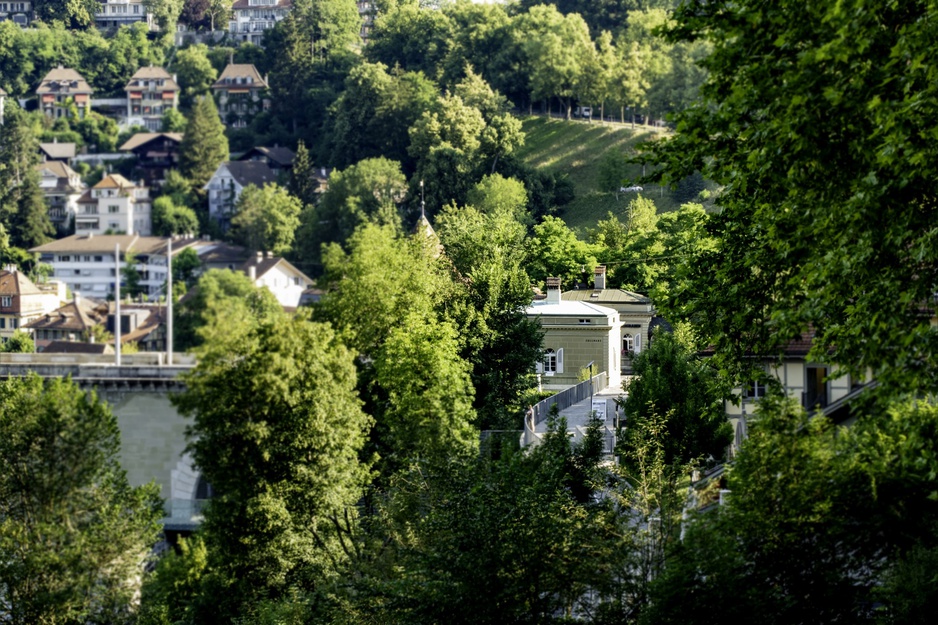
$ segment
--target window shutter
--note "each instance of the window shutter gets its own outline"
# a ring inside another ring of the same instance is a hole
[[[544,363],[540,360],[536,362],[536,373],[540,374],[543,373],[544,369]]]
[[[640,332],[635,334],[634,339],[634,351],[636,354],[641,352],[641,336]]]
[[[556,368],[557,373],[563,373],[564,371],[563,348],[561,348],[556,351],[556,359],[557,363]]]

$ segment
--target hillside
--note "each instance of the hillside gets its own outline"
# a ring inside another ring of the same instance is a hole
[[[621,214],[632,194],[620,194],[618,201],[614,194],[600,192],[599,167],[604,154],[609,150],[633,151],[635,145],[657,135],[655,130],[641,126],[632,129],[630,125],[549,119],[542,117],[529,117],[522,120],[527,142],[518,153],[524,162],[534,167],[552,172],[566,173],[575,185],[576,199],[564,208],[560,215],[568,225],[582,236],[610,211]],[[660,213],[676,209],[681,203],[694,200],[703,185],[703,180],[691,181],[674,191],[654,185],[644,185],[644,193],[653,198]],[[641,174],[641,166],[634,166],[630,172],[631,179],[636,180]]]

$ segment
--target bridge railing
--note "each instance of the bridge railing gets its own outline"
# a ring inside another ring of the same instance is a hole
[[[0,353],[0,364],[27,365],[113,365],[116,357],[112,354],[79,354],[57,353],[53,354],[37,353]],[[123,366],[168,366],[165,352],[139,352],[138,353],[122,355],[121,362]],[[195,356],[187,353],[173,353],[173,366],[193,366],[197,363]]]
[[[559,412],[590,397],[591,393],[597,393],[607,387],[607,372],[601,372],[592,378],[560,392],[534,405],[531,412],[534,427],[546,420],[553,405],[557,405]]]

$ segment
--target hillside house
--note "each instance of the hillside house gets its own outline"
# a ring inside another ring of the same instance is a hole
[[[64,289],[60,289],[57,283],[41,289],[14,265],[9,265],[0,271],[0,341],[6,342],[17,329],[24,328],[31,322],[58,307],[60,303],[60,296],[64,295]]]
[[[244,272],[258,288],[267,288],[287,311],[295,311],[297,307],[304,303],[304,294],[313,284],[312,280],[289,262],[282,258],[265,256],[261,253],[257,253],[241,266],[240,270]]]
[[[156,30],[157,26],[153,15],[149,13],[146,4],[141,0],[100,0],[99,9],[95,16],[95,25],[99,30],[116,29],[122,26],[128,26],[140,22],[145,22],[149,30]]]
[[[217,222],[223,231],[227,231],[234,215],[237,201],[246,186],[251,185],[262,188],[265,184],[277,182],[278,176],[266,163],[258,161],[229,161],[221,164],[212,176],[208,183],[202,188],[208,192],[209,217]]]
[[[650,299],[644,295],[621,289],[610,289],[606,287],[606,266],[600,265],[594,269],[594,284],[592,289],[576,289],[567,291],[562,294],[563,301],[572,301],[587,302],[615,310],[619,313],[622,325],[621,338],[621,369],[623,374],[630,374],[632,358],[646,348],[651,338],[651,330],[655,311]]]
[[[212,87],[220,115],[223,123],[234,128],[246,128],[251,121],[259,112],[268,110],[270,106],[270,101],[267,97],[268,83],[259,73],[253,64],[228,64]]]
[[[131,78],[125,87],[127,94],[126,116],[129,124],[141,125],[153,132],[161,131],[162,124],[162,114],[171,109],[177,109],[180,89],[174,76],[161,67],[148,66],[138,69]]]
[[[107,304],[103,301],[81,296],[76,292],[73,299],[42,315],[29,323],[25,327],[32,335],[38,352],[45,351],[51,342],[83,342],[90,334],[93,328],[104,323],[107,317]]]
[[[167,278],[167,239],[137,235],[101,235],[77,234],[32,248],[30,251],[40,254],[40,261],[53,266],[53,277],[66,283],[72,292],[103,299],[113,294],[116,273],[115,248],[120,245],[120,267],[124,267],[127,251],[132,251],[136,257],[136,268],[139,274],[141,291],[151,300],[157,300],[163,293],[163,288]],[[200,240],[190,239],[174,239],[172,246],[174,256],[186,248],[196,246]]]
[[[292,0],[234,0],[229,23],[229,33],[237,40],[260,45],[265,31],[274,27],[276,23],[284,19],[292,8]]]
[[[616,310],[588,302],[561,299],[560,278],[547,278],[547,299],[532,302],[525,312],[528,318],[539,323],[545,332],[543,341],[544,359],[537,366],[537,372],[541,377],[543,389],[560,390],[577,384],[588,367],[589,363],[593,363],[593,374],[606,372],[608,386],[617,388],[621,383],[620,363],[621,351],[621,323],[619,314]]]
[[[151,201],[148,188],[142,185],[135,185],[119,174],[109,174],[93,187],[85,192],[77,202],[78,210],[75,219],[75,229],[78,234],[102,235],[106,233],[149,236],[151,232]]]
[[[143,179],[144,184],[151,186],[159,186],[165,181],[166,173],[171,169],[178,168],[179,156],[179,148],[184,137],[183,133],[168,133],[157,132],[153,133],[138,133],[129,138],[124,144],[119,147],[119,151],[132,153],[137,159],[137,168]]]
[[[71,115],[70,107],[74,106],[78,119],[83,119],[91,109],[91,97],[94,91],[85,79],[76,70],[60,66],[48,72],[36,90],[40,108],[47,117],[54,118],[67,117]]]
[[[31,1],[17,0],[5,0],[0,3],[0,21],[4,21],[8,20],[22,27],[28,26],[32,19],[33,9]],[[2,123],[2,112],[0,112],[0,123]]]
[[[67,234],[78,211],[78,201],[85,188],[80,175],[63,162],[55,160],[52,160],[35,165],[40,177],[39,183],[47,206],[50,220],[60,235]]]

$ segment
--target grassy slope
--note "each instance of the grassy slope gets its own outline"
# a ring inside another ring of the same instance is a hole
[[[614,194],[600,192],[598,183],[599,167],[603,154],[610,149],[632,152],[636,144],[657,136],[656,131],[639,126],[633,131],[629,125],[579,121],[566,121],[536,117],[523,119],[523,127],[526,134],[525,146],[520,150],[520,157],[529,165],[552,172],[566,173],[574,183],[577,198],[564,208],[560,215],[581,237],[610,211],[624,218],[624,210],[633,194],[620,194],[617,201]],[[697,193],[694,188],[674,191],[646,183],[644,194],[653,198],[660,213],[673,210],[684,202],[691,201]],[[641,174],[641,167],[636,165],[630,175],[636,180]]]

